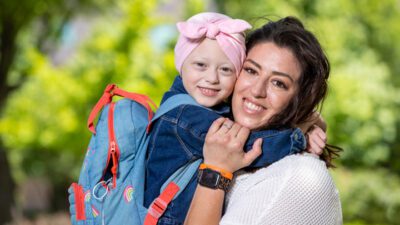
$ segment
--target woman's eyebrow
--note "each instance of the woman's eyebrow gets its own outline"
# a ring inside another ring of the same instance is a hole
[[[288,78],[293,82],[294,82],[293,77],[288,74],[283,72],[277,71],[272,71],[273,74],[286,77]]]
[[[244,60],[247,61],[251,63],[259,69],[263,68],[261,66],[261,65],[254,61],[255,60],[249,59]]]
[[[288,78],[293,82],[294,82],[293,77],[288,74],[283,72],[277,71],[272,71],[273,74],[281,76],[284,76]],[[246,61],[250,62],[252,64],[257,67],[257,68],[261,70],[262,69],[261,65],[254,61],[255,60],[250,59],[246,59]]]

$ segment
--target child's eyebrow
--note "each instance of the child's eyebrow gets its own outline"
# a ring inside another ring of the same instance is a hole
[[[198,57],[193,57],[194,60],[208,60],[208,58],[206,57],[200,56],[196,56]]]

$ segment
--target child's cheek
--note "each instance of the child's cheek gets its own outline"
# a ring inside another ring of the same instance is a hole
[[[227,87],[228,96],[232,94],[237,80],[237,78],[235,75],[234,77],[230,79],[228,84]]]

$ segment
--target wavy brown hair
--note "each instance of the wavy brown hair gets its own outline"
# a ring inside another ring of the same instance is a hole
[[[282,48],[287,48],[294,54],[300,64],[302,70],[298,84],[298,89],[296,94],[291,100],[286,108],[281,112],[271,118],[266,128],[283,127],[295,127],[299,124],[305,123],[311,116],[313,112],[317,110],[318,106],[322,107],[322,103],[326,96],[328,90],[328,86],[327,82],[330,74],[330,65],[329,61],[316,37],[310,31],[306,30],[300,20],[294,17],[286,17],[276,21],[271,21],[259,28],[249,34],[246,43],[247,53],[254,47],[261,43],[271,42]],[[333,167],[332,160],[338,157],[339,153],[342,149],[336,146],[327,144],[321,157],[329,167]]]

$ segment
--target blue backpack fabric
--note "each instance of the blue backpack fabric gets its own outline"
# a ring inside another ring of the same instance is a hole
[[[148,132],[151,122],[179,105],[186,104],[198,105],[190,96],[183,94],[173,96],[161,105],[152,120],[153,114],[149,103],[150,99],[146,96],[124,91],[113,85],[108,85],[102,97],[96,105],[89,118],[88,126],[94,133],[90,141],[80,174],[78,183],[73,183],[68,190],[69,194],[71,221],[73,225],[127,225],[156,224],[171,200],[177,197],[191,179],[200,164],[201,159],[189,163],[175,172],[163,186],[161,194],[148,209],[143,206],[145,177],[145,160],[149,136]],[[94,131],[93,121],[96,115],[103,108]],[[117,102],[111,102],[114,95],[125,97]]]

